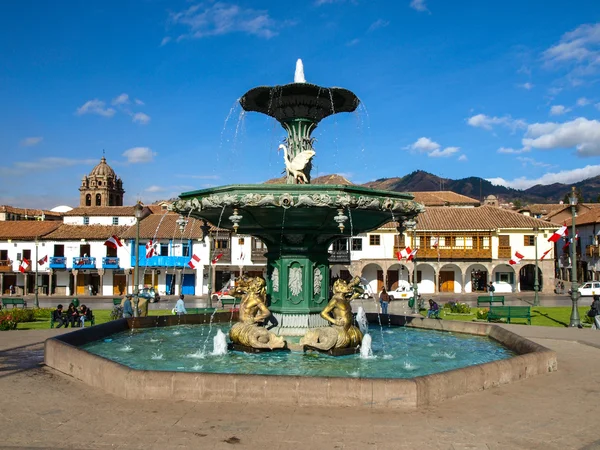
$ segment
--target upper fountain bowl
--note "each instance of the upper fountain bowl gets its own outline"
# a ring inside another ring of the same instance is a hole
[[[270,116],[281,122],[285,122],[297,119],[307,119],[316,123],[328,116],[342,112],[354,112],[361,101],[354,93],[346,89],[334,87],[328,88],[308,83],[292,83],[284,85],[256,87],[245,93],[239,101],[243,109],[247,111],[256,111]]]

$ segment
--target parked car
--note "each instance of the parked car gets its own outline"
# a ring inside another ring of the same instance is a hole
[[[388,292],[390,297],[390,301],[395,300],[408,300],[413,298],[413,287],[406,282],[399,282],[398,287],[394,290]],[[420,294],[417,295],[420,297]]]
[[[600,282],[596,281],[592,281],[594,282],[587,282],[580,287],[578,289],[579,295],[582,296],[587,296],[600,295]]]
[[[159,296],[158,292],[156,292],[154,288],[148,288],[146,287],[139,290],[139,297],[147,299],[150,303],[157,302],[160,300],[160,296]]]

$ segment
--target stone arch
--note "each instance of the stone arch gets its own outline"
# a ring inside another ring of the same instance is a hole
[[[98,206],[102,206],[102,195],[99,193],[98,192],[95,196],[95,205]]]
[[[91,194],[86,194],[85,201],[85,206],[92,206]]]
[[[513,266],[506,264],[498,264],[493,268],[492,277],[491,281],[493,282],[495,289],[495,293],[506,293],[517,292],[519,291],[518,280],[514,270]]]
[[[464,287],[463,282],[462,271],[459,265],[454,263],[447,263],[441,265],[438,276],[439,292],[461,293]]]
[[[361,277],[372,293],[378,293],[383,285],[384,279],[383,281],[384,267],[380,264],[375,262],[371,262],[363,265],[361,272]]]
[[[487,286],[491,278],[488,268],[483,263],[474,263],[467,266],[465,270],[465,282],[464,291],[467,293],[479,292],[480,293],[487,292]]]
[[[418,292],[422,294],[433,294],[437,292],[436,285],[436,272],[435,268],[432,264],[424,262],[422,263],[417,262],[417,268]]]
[[[519,289],[522,293],[522,291],[534,291],[535,271],[535,264],[525,264],[519,271]],[[538,266],[538,277],[539,291],[542,291],[543,285],[543,275],[542,271]]]
[[[393,262],[385,267],[386,271],[386,288],[389,290],[393,290],[398,287],[403,285],[407,287],[412,283],[411,278],[411,272],[408,266],[401,262]]]

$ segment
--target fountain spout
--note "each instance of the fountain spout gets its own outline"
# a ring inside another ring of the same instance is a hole
[[[295,71],[294,80],[295,83],[306,83],[306,80],[304,74],[303,64],[301,59],[298,59],[296,63],[296,67]]]

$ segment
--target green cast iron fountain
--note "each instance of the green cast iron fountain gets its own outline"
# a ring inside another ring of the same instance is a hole
[[[375,190],[363,187],[336,185],[310,185],[311,160],[315,153],[311,134],[322,119],[332,114],[355,111],[359,103],[357,96],[347,89],[322,87],[304,82],[302,62],[298,60],[294,83],[281,86],[253,88],[242,97],[239,102],[245,110],[261,112],[275,118],[287,132],[286,145],[282,145],[287,176],[286,184],[232,185],[182,193],[172,209],[186,216],[204,219],[222,228],[261,239],[267,246],[267,299],[277,325],[272,331],[280,335],[304,335],[308,329],[329,325],[319,314],[329,300],[330,275],[328,249],[335,240],[371,231],[392,220],[399,222],[414,218],[423,208],[410,194]]]

